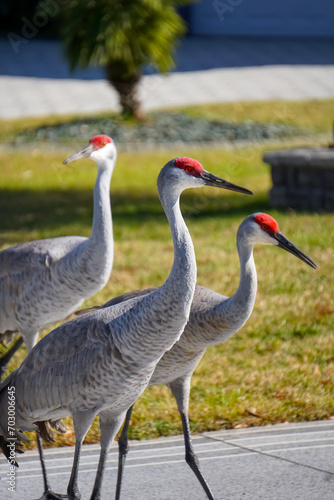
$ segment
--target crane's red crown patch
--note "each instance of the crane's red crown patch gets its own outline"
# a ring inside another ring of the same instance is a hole
[[[254,221],[258,223],[262,229],[268,233],[268,234],[272,235],[276,233],[279,231],[279,227],[277,222],[274,218],[267,214],[263,213],[259,213],[254,216]]]
[[[186,173],[195,177],[200,177],[203,171],[204,170],[202,166],[197,160],[187,157],[180,157],[176,159],[175,164],[176,167],[181,169],[185,171]]]
[[[112,140],[109,136],[105,135],[97,135],[93,137],[92,137],[89,142],[93,145],[95,150],[99,149],[103,147],[108,143],[111,143],[112,141]]]

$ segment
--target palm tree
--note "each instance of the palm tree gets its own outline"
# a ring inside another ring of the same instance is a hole
[[[177,40],[185,31],[185,23],[178,13],[177,8],[181,5],[188,3],[193,0],[68,0],[64,6],[60,8],[60,32],[65,48],[65,53],[69,61],[71,69],[93,65],[105,66],[107,79],[118,92],[123,113],[137,118],[141,118],[140,102],[137,95],[138,84],[142,76],[143,66],[149,65],[161,72],[166,72],[174,66],[173,53]],[[44,0],[41,6],[47,4],[48,0]]]

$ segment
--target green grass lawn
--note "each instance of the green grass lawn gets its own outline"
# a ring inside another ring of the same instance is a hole
[[[181,206],[195,246],[198,268],[198,283],[227,295],[233,294],[238,285],[239,265],[235,242],[237,228],[245,216],[257,211],[266,211],[276,218],[283,233],[319,264],[316,271],[283,250],[269,246],[258,245],[254,251],[258,274],[258,293],[253,314],[246,325],[225,344],[209,348],[193,376],[190,406],[190,424],[193,432],[250,425],[323,419],[334,415],[333,390],[334,369],[333,330],[333,251],[334,245],[333,214],[270,209],[268,191],[271,185],[269,167],[261,161],[264,148],[258,147],[228,151],[208,150],[188,151],[183,149],[145,153],[123,153],[119,155],[111,186],[115,244],[114,270],[106,287],[94,297],[85,302],[84,307],[102,303],[114,296],[132,290],[162,284],[167,277],[172,263],[173,249],[169,228],[157,196],[156,179],[160,169],[168,160],[176,156],[187,155],[196,158],[211,172],[254,191],[252,197],[225,191],[209,189],[186,191],[182,196]],[[32,151],[27,153],[6,152],[0,153],[1,171],[0,198],[0,250],[21,241],[75,234],[89,236],[92,218],[92,191],[96,174],[95,164],[87,159],[66,166],[62,165],[63,155]],[[134,409],[129,438],[147,438],[181,433],[181,425],[175,402],[165,387],[153,387],[144,392]],[[96,442],[100,436],[96,421],[86,437],[86,442]],[[10,365],[10,371],[18,366],[26,354],[23,347]],[[57,438],[57,443],[74,443],[73,433]],[[317,124],[318,130],[326,128],[318,117]]]
[[[295,126],[308,131],[311,133],[328,132],[333,131],[334,99],[329,99],[325,100],[314,100],[290,102],[286,101],[258,102],[247,102],[221,103],[202,106],[201,105],[182,108],[183,110],[192,116],[204,117],[212,119],[229,120],[240,122],[247,120],[253,120],[261,123],[272,122]]]

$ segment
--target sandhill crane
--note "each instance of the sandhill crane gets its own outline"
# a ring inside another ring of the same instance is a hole
[[[0,380],[6,370],[10,359],[24,340],[28,353],[33,348],[41,331],[53,324],[64,319],[76,310],[83,301],[92,296],[105,286],[109,278],[113,262],[113,239],[110,200],[110,181],[115,166],[117,154],[115,145],[110,137],[103,135],[98,135],[93,137],[87,147],[67,159],[64,164],[87,156],[97,163],[97,177],[94,189],[94,211],[91,237],[71,236],[40,240],[17,245],[2,251],[0,255],[0,341],[8,341],[18,331],[22,336],[0,360]],[[44,498],[53,498],[46,475],[43,459],[42,444],[39,436],[37,436],[45,487]],[[65,431],[63,427],[59,424],[57,429]]]
[[[101,453],[91,499],[100,499],[102,479],[109,446],[123,421],[127,410],[145,389],[160,358],[178,340],[188,319],[196,282],[196,263],[192,241],[180,210],[179,199],[182,191],[190,187],[213,186],[246,193],[251,192],[208,173],[197,160],[182,157],[171,160],[162,169],[158,178],[159,197],[170,224],[174,248],[174,261],[169,275],[165,283],[150,294],[132,299],[113,307],[101,309],[84,315],[60,326],[43,338],[28,355],[20,367],[10,375],[0,387],[0,446],[8,457],[7,443],[10,438],[7,427],[8,399],[7,388],[15,387],[16,412],[15,435],[20,440],[26,438],[22,431],[36,429],[36,424],[45,435],[48,431],[44,422],[57,420],[72,414],[76,440],[73,465],[67,492],[70,500],[81,498],[78,487],[78,472],[81,444],[95,416],[99,416],[101,435]]]
[[[94,212],[91,236],[88,238],[76,236],[61,237],[34,241],[17,245],[4,250],[0,254],[0,342],[7,342],[16,333],[20,333],[29,352],[36,343],[39,332],[72,314],[83,301],[92,296],[105,286],[109,278],[113,261],[113,244],[111,212],[109,195],[111,178],[116,161],[116,148],[111,138],[103,134],[91,138],[89,146],[68,158],[64,163],[88,156],[97,163],[97,177],[94,189]],[[23,341],[18,340],[9,354],[0,359],[0,374],[3,375],[6,370],[10,357]]]
[[[150,380],[149,386],[161,384],[166,385],[172,392],[176,400],[182,421],[186,454],[184,458],[196,475],[209,499],[214,500],[214,497],[200,470],[198,459],[194,452],[191,440],[188,414],[190,387],[190,383],[193,372],[200,361],[207,347],[224,342],[240,329],[249,318],[253,309],[257,290],[257,277],[253,254],[254,243],[258,243],[275,245],[291,253],[312,267],[317,268],[315,263],[284,236],[280,231],[277,222],[269,214],[257,213],[247,217],[241,224],[237,233],[237,246],[241,271],[238,289],[233,296],[227,297],[202,286],[196,286],[190,314],[189,320],[178,342],[175,343],[171,350],[167,351],[158,363]],[[119,467],[116,494],[116,500],[120,499],[122,477],[126,455],[128,451],[127,434],[133,407],[128,410],[119,441]],[[147,293],[152,293],[153,289],[147,289],[121,295],[107,302],[103,307],[111,307],[117,304],[123,303],[136,296],[143,296]]]

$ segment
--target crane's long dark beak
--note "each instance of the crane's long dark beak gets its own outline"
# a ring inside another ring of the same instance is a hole
[[[248,194],[253,195],[253,192],[245,188],[239,186],[235,184],[229,182],[205,170],[201,173],[201,178],[204,180],[206,185],[221,188],[238,192],[245,194]]]
[[[278,230],[274,237],[278,242],[278,246],[283,249],[289,252],[297,257],[301,260],[306,263],[310,266],[316,270],[317,266],[313,260],[304,253],[297,247],[286,237],[285,238],[284,234],[279,231]]]
[[[89,144],[89,145],[85,147],[85,148],[78,152],[65,159],[63,163],[66,164],[70,162],[74,161],[81,158],[88,157],[89,157],[92,152],[94,151],[94,149],[93,145]]]

